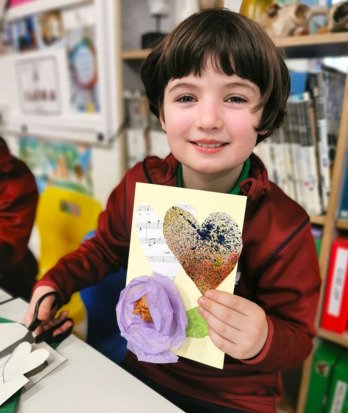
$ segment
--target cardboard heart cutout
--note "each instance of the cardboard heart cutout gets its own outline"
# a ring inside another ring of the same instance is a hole
[[[39,349],[32,351],[32,347],[30,343],[24,342],[18,345],[9,358],[5,364],[3,371],[3,381],[7,382],[16,377],[17,376],[23,375],[33,370],[43,364],[49,356],[49,351],[45,349]]]
[[[215,289],[233,270],[239,258],[242,248],[242,236],[238,225],[227,213],[221,212],[210,213],[201,226],[195,217],[187,211],[178,207],[171,207],[165,214],[163,226],[163,233],[168,245],[173,253],[181,264],[187,274],[193,281],[202,294],[208,289]]]

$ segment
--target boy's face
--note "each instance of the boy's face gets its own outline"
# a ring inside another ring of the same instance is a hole
[[[262,109],[256,112],[252,111],[261,98],[258,86],[247,80],[241,78],[236,75],[230,76],[216,71],[210,62],[201,76],[189,75],[185,77],[170,80],[165,89],[161,124],[167,135],[169,145],[174,156],[182,163],[185,183],[189,176],[204,177],[210,174],[219,179],[225,179],[227,184],[231,181],[231,187],[238,177],[244,162],[250,155],[256,143],[257,133],[254,128],[260,124]]]

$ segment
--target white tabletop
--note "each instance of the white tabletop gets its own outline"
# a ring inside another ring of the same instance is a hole
[[[71,334],[56,350],[68,360],[28,390],[22,393],[20,399],[18,413],[93,413],[124,412],[131,413],[135,412],[150,413],[178,413],[182,411],[158,394],[81,340]],[[7,318],[18,322],[22,322],[27,305],[22,299],[17,299],[0,304],[0,317]]]

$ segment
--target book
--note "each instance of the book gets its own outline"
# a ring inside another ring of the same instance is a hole
[[[319,256],[320,255],[322,243],[323,229],[321,226],[312,225],[311,230],[315,243],[317,255]]]
[[[346,73],[326,65],[321,65],[321,71],[323,72],[325,81],[325,98],[327,106],[328,142],[329,149],[330,177],[332,173],[335,157],[339,128],[341,117],[342,105],[344,94],[346,78]]]
[[[313,103],[308,92],[302,94],[301,106],[305,133],[303,135],[302,147],[304,164],[304,171],[306,182],[305,188],[306,192],[306,206],[307,212],[311,215],[317,215],[323,212],[320,193],[318,164],[317,161],[316,131],[315,120],[315,111]]]
[[[315,115],[312,101],[308,92],[297,94],[289,97],[289,120],[293,134],[292,158],[294,163],[293,169],[296,189],[297,200],[306,210],[310,215],[320,214],[322,211],[318,175],[316,148],[316,133],[314,117]]]
[[[339,208],[339,216],[340,218],[348,220],[348,161],[347,163],[348,157],[348,153],[346,156],[346,162],[344,176],[342,182],[342,190]]]
[[[329,264],[327,284],[325,290],[323,310],[321,322],[321,326],[326,329],[339,333],[343,333],[346,329],[348,320],[348,238],[344,237],[339,237],[334,240],[332,245]]]
[[[347,354],[342,353],[333,370],[333,374],[331,379],[328,396],[327,406],[325,412],[330,413],[348,413],[348,358]]]
[[[314,351],[307,396],[304,412],[306,413],[321,412],[325,411],[325,409],[327,402],[327,396],[329,392],[331,381],[336,363],[337,363],[340,355],[344,350],[335,344],[323,341],[318,344]]]
[[[330,194],[330,166],[329,157],[328,134],[327,106],[325,94],[325,83],[324,74],[321,70],[317,72],[309,73],[308,80],[308,89],[315,106],[315,115],[317,138],[317,149],[318,163],[320,187],[321,200],[323,212],[327,211],[329,192]]]

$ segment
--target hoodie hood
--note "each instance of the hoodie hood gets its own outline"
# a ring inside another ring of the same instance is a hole
[[[13,156],[12,156],[6,143],[3,138],[0,137],[0,173],[8,173],[13,167]]]
[[[176,186],[176,182],[178,162],[171,153],[164,160],[154,156],[146,158],[143,162],[143,170],[148,182],[161,185]],[[251,154],[250,158],[251,164],[249,177],[240,184],[242,194],[247,196],[249,201],[253,201],[270,192],[270,185],[266,168],[260,159],[255,154]]]

